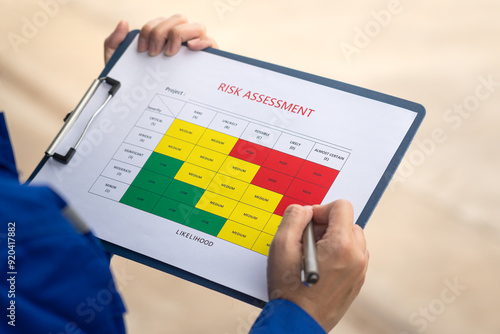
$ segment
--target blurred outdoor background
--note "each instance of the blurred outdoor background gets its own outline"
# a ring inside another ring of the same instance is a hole
[[[73,109],[92,81],[103,68],[103,42],[121,18],[128,20],[132,28],[139,28],[150,19],[177,13],[186,14],[190,20],[204,23],[218,42],[221,49],[371,89],[420,103],[427,108],[427,116],[394,179],[376,209],[365,231],[371,255],[367,279],[359,297],[333,333],[410,334],[416,333],[491,334],[500,332],[500,155],[500,2],[496,0],[373,0],[369,1],[223,0],[148,1],[54,0],[26,1],[0,0],[0,109],[6,112],[18,164],[23,180],[30,175],[62,124],[63,117]],[[257,308],[128,260],[114,257],[112,266],[128,310],[126,318],[129,333],[210,333],[233,334],[246,333],[258,314]]]

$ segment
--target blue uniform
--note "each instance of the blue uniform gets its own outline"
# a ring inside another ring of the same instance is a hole
[[[109,267],[109,256],[102,248],[98,240],[89,232],[81,233],[62,213],[66,205],[63,199],[50,189],[46,187],[20,185],[12,150],[3,113],[0,113],[0,220],[1,224],[0,237],[0,271],[2,278],[0,282],[0,333],[69,333],[73,334],[96,333],[126,333],[123,320],[124,306],[115,286]],[[326,333],[306,312],[290,301],[275,300],[267,303],[251,330],[251,334],[278,333]]]

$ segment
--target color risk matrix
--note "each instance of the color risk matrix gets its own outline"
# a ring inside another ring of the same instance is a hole
[[[287,206],[294,203],[305,205],[321,203],[349,156],[349,150],[320,142],[305,136],[280,130],[236,116],[228,112],[220,112],[160,95],[156,95],[92,187],[90,192],[170,220],[265,255],[268,254],[270,244]]]

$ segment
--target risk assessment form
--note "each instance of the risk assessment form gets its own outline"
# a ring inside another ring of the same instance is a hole
[[[158,260],[263,301],[267,301],[266,268],[269,246],[287,206],[296,203],[304,205],[326,203],[344,197],[352,202],[357,223],[364,225],[392,175],[390,165],[398,162],[411,139],[419,112],[381,100],[358,95],[353,87],[306,75],[273,66],[223,54],[190,51],[185,47],[174,57],[150,57],[136,52],[136,38],[111,69],[108,76],[121,82],[121,87],[108,105],[95,120],[70,163],[65,165],[50,158],[33,180],[33,184],[48,184],[59,193],[101,239]],[[109,88],[103,83],[68,134],[56,149],[64,154],[77,140],[90,117],[106,97]]]

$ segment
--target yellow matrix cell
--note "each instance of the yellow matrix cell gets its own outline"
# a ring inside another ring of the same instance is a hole
[[[283,195],[274,192],[254,185],[250,184],[245,193],[241,199],[241,202],[257,207],[270,212],[274,212],[280,201]]]
[[[239,200],[247,188],[249,184],[245,182],[238,180],[222,174],[216,174],[212,181],[207,189],[212,192],[225,196],[235,200]]]
[[[260,166],[243,160],[228,156],[221,167],[219,173],[250,183],[256,174],[260,167]]]
[[[212,180],[216,173],[207,169],[185,162],[181,167],[177,173],[175,179],[189,184],[203,189],[206,189]]]
[[[262,230],[271,216],[271,213],[257,208],[243,203],[239,203],[234,210],[229,218],[230,219],[237,222],[256,229],[258,230]]]
[[[266,256],[268,255],[271,242],[272,242],[273,236],[265,233],[261,233],[254,244],[252,248],[252,250],[253,250]]]
[[[218,171],[220,167],[226,158],[226,155],[216,152],[215,151],[198,146],[196,146],[192,151],[186,161],[191,163],[195,165],[204,167],[213,171]]]
[[[218,235],[218,237],[225,240],[249,249],[251,248],[257,239],[260,233],[260,231],[254,229],[232,221],[228,220],[222,228]]]
[[[196,208],[200,209],[219,216],[224,218],[228,218],[234,209],[238,202],[229,198],[220,195],[209,191],[206,191],[202,196],[196,205]]]
[[[155,152],[162,154],[184,161],[188,156],[191,152],[194,147],[194,145],[179,139],[165,135],[159,143],[155,149]]]
[[[200,140],[199,139],[198,145],[224,154],[229,154],[236,143],[238,139],[235,137],[228,135],[209,129],[207,129],[204,133]]]
[[[276,232],[281,222],[282,218],[281,216],[273,214],[268,221],[263,230],[263,232],[267,233],[268,234],[275,235]]]
[[[206,129],[205,128],[176,118],[166,133],[166,135],[180,139],[188,142],[194,144],[196,144]]]

